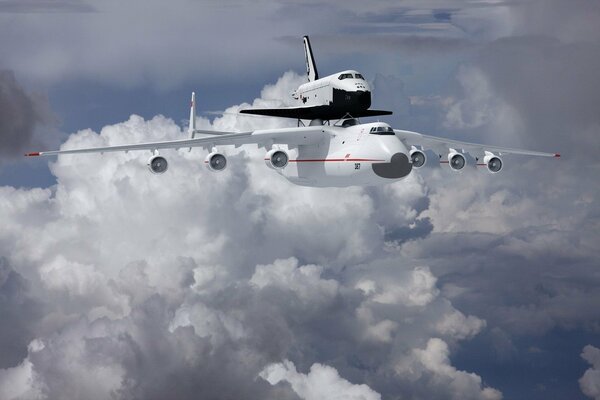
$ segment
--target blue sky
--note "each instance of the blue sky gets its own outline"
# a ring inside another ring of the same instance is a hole
[[[0,398],[195,398],[202,392],[206,398],[321,399],[338,392],[352,399],[441,398],[504,399],[600,398],[600,279],[598,173],[600,78],[600,5],[589,1],[438,1],[252,2],[174,1],[168,8],[158,1],[0,1],[0,256]],[[301,36],[310,35],[320,75],[356,68],[373,84],[374,106],[395,111],[387,120],[396,127],[465,140],[562,153],[560,161],[506,156],[503,172],[494,176],[469,170],[459,175],[432,165],[391,186],[371,188],[317,189],[294,187],[264,167],[260,150],[232,151],[228,171],[214,175],[203,169],[201,153],[169,153],[168,179],[147,174],[145,155],[127,154],[36,160],[22,159],[22,152],[58,147],[65,141],[78,146],[179,137],[186,128],[190,92],[198,92],[199,125],[225,130],[273,127],[285,123],[274,119],[222,117],[203,111],[234,111],[257,102],[290,103],[289,93],[305,78]]]

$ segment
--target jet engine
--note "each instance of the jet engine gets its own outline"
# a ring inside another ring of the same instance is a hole
[[[227,159],[223,154],[216,152],[210,152],[205,159],[205,165],[210,171],[214,172],[218,172],[223,171],[226,167],[227,163]]]
[[[424,152],[414,147],[413,147],[409,154],[411,159],[412,165],[415,168],[419,168],[423,166],[426,162],[426,156]]]
[[[492,153],[486,151],[486,155],[484,157],[483,161],[487,168],[490,173],[498,173],[502,169],[503,165],[501,158]]]
[[[167,160],[163,157],[159,155],[153,155],[148,161],[147,165],[151,172],[155,174],[161,174],[165,172],[168,168],[168,164]]]
[[[466,159],[464,155],[460,153],[459,153],[453,149],[452,148],[450,152],[448,155],[448,163],[451,169],[455,171],[457,171],[461,170],[465,167],[466,163]]]
[[[265,163],[269,168],[274,169],[281,169],[285,168],[288,164],[289,158],[288,154],[284,151],[279,149],[272,149],[265,155],[264,159]]]

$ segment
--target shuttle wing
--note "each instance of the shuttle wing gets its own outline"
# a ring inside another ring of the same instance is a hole
[[[426,150],[429,149],[441,154],[446,154],[451,149],[461,150],[463,152],[468,153],[476,157],[481,157],[488,152],[496,153],[500,155],[507,154],[527,155],[531,156],[554,157],[560,157],[560,154],[526,150],[513,148],[495,146],[466,142],[432,136],[410,131],[394,129],[394,133],[399,138],[408,146],[419,146]]]
[[[249,109],[241,110],[240,113],[249,114],[297,119],[312,120],[316,119],[331,120],[341,119],[348,116],[348,112],[342,109],[337,109],[330,106],[306,106],[304,107],[291,107],[267,109]],[[355,118],[387,115],[391,115],[392,111],[376,110],[363,110],[351,113],[351,117]]]
[[[214,131],[199,131],[195,133],[211,134],[205,137],[166,141],[118,145],[99,147],[33,152],[24,155],[29,156],[49,156],[63,154],[98,153],[121,151],[148,150],[153,151],[161,149],[173,149],[199,147],[210,149],[214,146],[256,144],[260,146],[275,144],[301,145],[318,143],[324,139],[328,134],[323,126],[317,127],[306,127],[260,130],[237,133]]]

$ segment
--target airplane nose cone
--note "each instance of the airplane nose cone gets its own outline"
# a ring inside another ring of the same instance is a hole
[[[398,179],[407,176],[411,172],[412,168],[412,164],[409,160],[408,156],[403,153],[395,153],[392,157],[390,163],[376,163],[372,164],[373,171],[379,176],[385,178],[394,179]]]

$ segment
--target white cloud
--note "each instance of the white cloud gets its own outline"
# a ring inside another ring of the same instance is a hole
[[[435,326],[436,330],[442,335],[447,335],[459,339],[464,339],[472,337],[478,333],[486,326],[486,322],[472,315],[466,316],[458,310],[454,310],[445,314],[444,314],[440,321],[437,322]]]
[[[436,279],[427,267],[418,267],[411,272],[408,283],[406,286],[390,282],[383,284],[383,289],[378,293],[373,296],[373,301],[385,304],[405,304],[415,306],[424,306],[428,304],[440,293],[436,286]]]
[[[445,397],[452,399],[471,399],[498,400],[503,397],[498,390],[484,386],[480,377],[476,374],[458,370],[450,364],[448,346],[444,341],[438,338],[431,338],[424,349],[418,348],[412,350],[411,354],[400,360],[396,366],[396,371],[400,376],[414,381],[423,378],[423,383],[433,388],[446,391]],[[427,371],[432,375],[423,376]]]
[[[15,367],[6,369],[0,369],[0,398],[7,400],[11,400],[22,399],[27,400],[42,399],[43,397],[40,390],[36,385],[33,367],[33,364],[26,358],[22,363]]]
[[[276,394],[255,383],[254,378],[267,363],[299,355],[315,366],[306,378],[332,390],[344,389],[359,396],[380,396],[366,386],[353,385],[339,377],[335,369],[319,365],[322,343],[346,355],[383,365],[383,370],[393,364],[393,348],[415,348],[423,336],[438,335],[457,341],[476,333],[471,317],[464,317],[438,293],[436,278],[426,266],[394,271],[395,263],[385,259],[390,269],[384,274],[371,274],[375,266],[363,269],[347,268],[362,263],[367,266],[386,255],[385,229],[414,223],[427,190],[420,176],[411,177],[403,187],[322,189],[296,187],[267,169],[262,162],[263,149],[225,149],[230,159],[228,171],[217,175],[205,170],[201,150],[162,151],[171,164],[168,172],[160,177],[150,174],[144,165],[149,154],[135,152],[61,157],[50,163],[58,184],[50,190],[0,188],[0,253],[9,255],[12,266],[30,283],[31,291],[47,307],[33,329],[38,340],[22,363],[13,372],[23,377],[20,392],[35,390],[49,397],[61,397],[66,389],[87,398],[108,397],[118,392],[123,398],[159,396],[170,388],[164,377],[177,376],[184,381],[179,398],[193,397],[197,384],[233,396],[268,398]],[[70,136],[63,148],[178,138],[185,134],[171,120],[158,116],[148,121],[133,115],[127,121],[103,128],[99,135],[87,129]],[[227,114],[212,123],[199,118],[201,126],[223,129],[254,129],[264,122]],[[264,102],[274,102],[302,78],[287,72],[276,84],[263,90]],[[440,318],[458,312],[469,327],[465,332]],[[372,346],[388,349],[380,360],[370,357]],[[218,379],[212,377],[223,368],[231,373]],[[399,281],[393,278],[398,271],[403,275]]]
[[[591,345],[586,345],[583,349],[581,356],[586,361],[591,364],[592,367],[586,370],[584,374],[579,380],[579,385],[582,391],[585,395],[595,399],[596,400],[600,399],[600,349],[597,348]]]
[[[312,365],[308,374],[303,374],[298,372],[294,364],[288,360],[284,360],[282,363],[272,364],[266,367],[260,372],[260,377],[268,381],[271,385],[275,385],[283,381],[288,382],[291,386],[294,392],[303,400],[335,400],[339,399],[360,400],[381,400],[381,395],[364,384],[353,384],[340,376],[338,372],[335,368],[317,363]]]
[[[339,285],[337,281],[321,279],[323,267],[315,265],[305,265],[298,268],[298,260],[294,258],[283,260],[277,260],[271,265],[257,265],[255,271],[249,282],[261,289],[268,286],[280,287],[297,293],[301,299],[313,301],[317,301],[315,296],[324,296],[330,298],[336,295]]]

